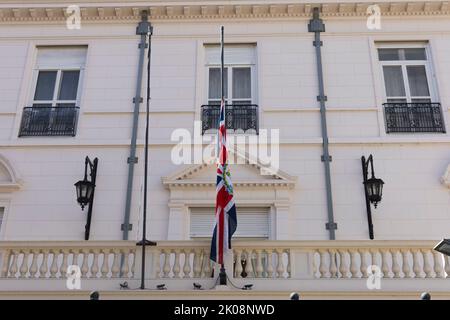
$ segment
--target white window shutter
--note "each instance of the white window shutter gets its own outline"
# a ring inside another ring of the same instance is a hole
[[[256,64],[256,49],[255,45],[225,45],[224,52],[224,63],[227,65],[252,65]],[[206,61],[206,65],[220,65],[221,61],[221,47],[218,45],[207,45],[205,47],[206,55],[205,53]]]
[[[237,208],[237,213],[238,227],[233,237],[250,238],[269,238],[270,231],[269,216],[269,208],[265,207],[260,207],[250,208],[244,207],[246,208]],[[192,238],[211,237],[212,235],[215,223],[214,218],[214,208],[190,208],[190,217],[191,221],[190,226],[190,235]]]
[[[43,69],[47,68],[51,69],[56,68],[56,69],[65,68],[84,68],[86,60],[87,46],[62,46],[60,47],[38,47],[38,51],[36,65],[38,69]]]

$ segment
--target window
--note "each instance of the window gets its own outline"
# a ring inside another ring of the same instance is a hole
[[[264,207],[246,208],[237,208],[238,222],[238,226],[233,238],[245,238],[268,239],[270,235],[269,208]],[[190,208],[190,238],[211,238],[215,223],[214,220],[214,208]]]
[[[255,79],[256,55],[256,45],[225,45],[224,52],[224,92],[226,107],[226,126],[228,130],[238,133],[249,133],[253,134],[258,132],[258,107],[256,103],[256,83]],[[206,104],[202,106],[202,134],[211,129],[215,132],[218,126],[219,108],[221,97],[221,50],[220,46],[214,45],[208,45],[205,47],[206,55],[206,64],[207,94],[205,98]]]
[[[254,76],[256,59],[255,54],[255,46],[251,45],[235,45],[233,46],[225,46],[224,51],[224,87],[226,103],[233,104],[247,105],[255,102]],[[216,104],[220,104],[221,94],[220,46],[206,46],[206,61],[208,72],[208,104],[212,105]]]
[[[47,107],[70,106],[74,107],[79,105],[79,87],[81,75],[85,65],[86,47],[39,47],[38,51],[35,75],[35,83],[31,106],[36,107],[40,106]]]
[[[382,67],[386,97],[386,102],[391,103],[399,103],[403,102],[416,103],[431,103],[435,98],[431,85],[430,76],[430,68],[425,47],[413,47],[409,48],[378,48],[378,57]]]
[[[82,82],[86,56],[86,47],[70,47],[39,47],[34,75],[33,88],[29,104],[23,111],[22,120],[19,136],[75,136],[80,96],[80,85]]]

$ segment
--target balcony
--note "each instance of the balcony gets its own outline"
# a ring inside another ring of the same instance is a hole
[[[237,104],[233,105],[226,105],[226,115],[225,113],[226,128],[236,133],[249,133],[258,134],[259,127],[258,120],[258,105],[252,104]],[[214,131],[218,129],[220,106],[218,105],[201,105],[202,121],[202,133]]]
[[[445,129],[440,103],[383,103],[384,109],[386,125],[386,133],[446,133]]]
[[[25,107],[23,112],[21,125],[19,133],[19,137],[30,136],[75,136],[76,132],[76,128],[79,110],[79,107],[69,106],[71,107],[56,106],[58,107]]]
[[[59,297],[62,293],[67,297],[80,295],[78,290],[69,290],[66,286],[68,265],[79,266],[82,292],[87,296],[92,289],[101,291],[102,298],[147,297],[174,299],[249,298],[267,297],[287,299],[289,292],[301,290],[302,298],[367,298],[382,297],[418,299],[419,292],[430,291],[434,298],[450,298],[450,258],[432,250],[437,241],[389,241],[385,240],[357,241],[267,241],[233,241],[233,253],[225,263],[229,279],[228,291],[213,289],[219,272],[209,259],[210,242],[194,241],[161,241],[155,246],[146,248],[146,287],[153,290],[142,291],[136,290],[140,285],[141,257],[141,248],[131,241],[47,242],[0,242],[0,298],[14,296],[24,297],[51,296]],[[380,280],[379,288],[369,288],[368,283],[373,283],[372,269]],[[204,290],[193,292],[193,282],[201,284]],[[119,284],[128,281],[129,290],[120,290]],[[155,289],[158,284],[165,284],[167,290],[161,291]],[[253,284],[252,290],[239,290],[246,284]]]

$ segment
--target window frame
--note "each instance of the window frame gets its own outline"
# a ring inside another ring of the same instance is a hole
[[[430,103],[439,102],[433,69],[429,43],[409,43],[395,42],[397,43],[381,44],[376,44],[376,54],[377,60],[380,70],[383,92],[383,99],[384,103],[389,103],[387,99],[406,99],[405,103],[413,103],[412,99],[430,99]],[[403,81],[405,92],[405,96],[388,97],[383,68],[385,66],[401,66]],[[412,97],[407,72],[407,66],[424,66],[428,85],[429,96],[416,96]],[[425,48],[426,60],[396,60],[380,61],[378,53],[378,49],[410,49],[413,48]]]
[[[224,64],[224,69],[227,68],[227,85],[228,91],[225,95],[226,97],[226,104],[232,105],[234,101],[250,100],[249,104],[256,104],[255,99],[255,64]],[[233,70],[236,68],[250,68],[250,81],[251,95],[250,99],[237,98],[233,98]],[[206,69],[206,100],[208,105],[212,104],[211,101],[218,102],[219,105],[222,98],[216,99],[209,99],[209,91],[210,69],[221,68],[221,65],[215,64],[207,64]]]
[[[81,85],[83,78],[84,68],[80,66],[80,67],[69,66],[67,67],[62,67],[58,68],[54,67],[37,67],[34,69],[32,90],[29,102],[29,106],[33,106],[36,104],[51,104],[51,107],[57,107],[58,104],[73,104],[77,107],[79,107],[81,94]],[[37,87],[38,79],[40,71],[46,72],[47,71],[52,72],[56,71],[57,73],[55,81],[55,85],[53,89],[53,95],[52,100],[36,100],[34,99]],[[59,91],[61,87],[62,79],[62,73],[67,71],[79,71],[79,77],[77,87],[77,94],[75,100],[58,100]]]

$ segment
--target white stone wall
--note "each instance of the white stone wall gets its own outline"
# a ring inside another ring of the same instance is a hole
[[[129,146],[138,57],[135,23],[85,23],[80,30],[68,31],[63,24],[0,24],[0,154],[8,159],[22,180],[22,188],[16,192],[0,194],[0,202],[8,205],[7,215],[0,232],[0,240],[82,240],[86,213],[81,211],[76,201],[74,183],[83,177],[84,156],[100,157],[91,234],[91,239],[121,240],[126,190]],[[323,55],[328,126],[330,145],[334,207],[338,239],[368,239],[368,234],[361,171],[360,156],[374,155],[376,175],[386,181],[383,200],[374,212],[375,239],[435,239],[449,236],[450,204],[449,190],[439,181],[450,161],[450,134],[434,134],[386,135],[383,120],[383,89],[375,55],[374,40],[425,40],[430,42],[436,82],[448,132],[450,124],[450,21],[447,17],[386,17],[380,31],[368,32],[363,18],[325,19],[327,33],[323,35]],[[257,102],[260,107],[260,127],[280,129],[281,145],[280,169],[298,178],[296,187],[291,193],[288,234],[291,239],[328,239],[324,171],[320,157],[322,153],[315,57],[311,34],[307,33],[307,19],[259,21],[255,20],[225,22],[226,42],[257,43]],[[193,129],[193,121],[200,119],[200,105],[206,102],[206,91],[203,43],[218,42],[220,21],[154,22],[152,49],[150,160],[148,238],[167,239],[169,233],[169,193],[160,179],[182,169],[170,161],[171,133],[177,128]],[[22,111],[30,96],[31,77],[37,45],[55,45],[74,44],[89,45],[76,137],[17,137]],[[133,227],[130,238],[138,238],[142,203],[144,116],[141,112],[138,145],[139,162],[136,167],[131,216]]]

